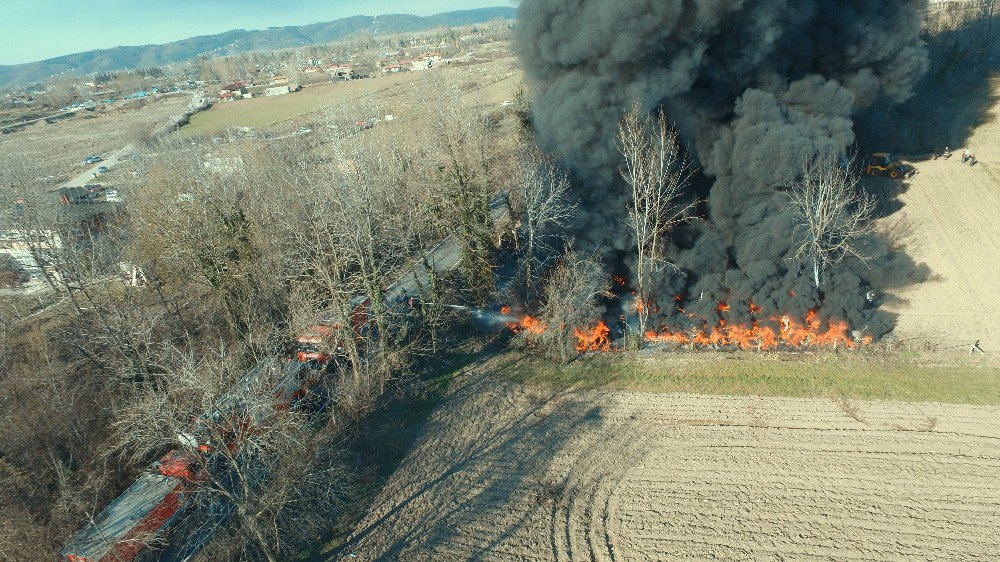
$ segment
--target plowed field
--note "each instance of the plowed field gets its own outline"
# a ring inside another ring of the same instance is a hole
[[[393,476],[361,526],[334,559],[391,560],[604,560],[991,560],[1000,552],[1000,407],[808,399],[588,392],[547,394],[502,382],[498,376],[470,375],[434,413],[421,440]]]
[[[902,302],[892,308],[900,314],[895,332],[901,338],[917,338],[941,345],[967,349],[973,341],[980,340],[982,348],[993,355],[1000,349],[1000,206],[1000,103],[989,110],[984,123],[975,128],[966,144],[979,159],[975,167],[962,164],[961,153],[964,147],[953,147],[953,157],[914,163],[919,173],[910,180],[908,189],[900,198],[902,209],[886,219],[886,223],[901,225],[906,234],[903,238],[905,250],[918,261],[929,265],[932,276],[930,280],[898,292]],[[994,83],[994,93],[1000,85]]]

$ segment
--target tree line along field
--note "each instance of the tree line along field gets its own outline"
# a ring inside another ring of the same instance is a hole
[[[533,161],[508,141],[524,126],[512,108],[487,118],[490,109],[466,94],[490,84],[514,98],[511,60],[426,73],[418,92],[400,92],[414,108],[424,101],[426,117],[377,128],[364,134],[266,135],[258,131],[228,131],[217,137],[177,134],[136,144],[136,153],[109,174],[126,205],[104,208],[98,221],[80,226],[72,216],[29,204],[19,224],[28,230],[44,224],[72,241],[46,254],[59,277],[47,277],[56,303],[29,318],[20,306],[3,307],[1,394],[5,397],[0,428],[0,477],[6,514],[0,527],[0,557],[42,559],[56,552],[176,443],[176,435],[258,362],[287,359],[297,336],[324,314],[339,314],[346,299],[370,292],[372,302],[382,303],[384,285],[457,228],[497,245],[478,204],[510,188]],[[255,510],[238,515],[205,558],[224,560],[270,552],[278,559],[304,556],[317,536],[328,534],[339,505],[360,503],[377,469],[369,461],[377,436],[357,437],[358,428],[381,402],[420,391],[422,381],[403,376],[416,358],[426,358],[456,337],[454,314],[437,303],[461,302],[489,289],[464,283],[455,271],[434,288],[439,298],[426,299],[419,325],[389,332],[396,340],[349,364],[351,374],[336,378],[336,421],[318,428],[299,412],[284,410],[280,415],[296,438],[252,437],[281,464],[280,476],[256,502]],[[167,116],[146,124],[143,112],[159,103],[121,115],[112,130],[94,127],[106,145],[90,145],[87,124],[112,124],[111,117],[61,121],[45,131],[80,134],[60,158],[72,158],[71,173],[84,156],[129,144],[131,123],[141,130],[161,125]],[[0,169],[9,201],[22,186],[44,193],[54,180],[37,173],[13,178],[14,167]],[[9,153],[25,170],[47,164],[22,151]],[[142,270],[136,282],[121,280],[123,261]],[[399,312],[372,306],[372,317],[385,321]],[[363,88],[379,83],[371,79],[346,86]],[[261,539],[261,526],[282,534]],[[15,143],[32,132],[19,131],[7,139]],[[466,181],[456,189],[453,175]]]

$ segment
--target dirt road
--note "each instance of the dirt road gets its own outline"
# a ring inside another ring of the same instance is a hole
[[[966,347],[973,341],[982,339],[982,346],[991,353],[1000,353],[1000,121],[1000,106],[993,107],[993,119],[976,129],[968,144],[979,160],[975,167],[963,166],[961,160],[962,147],[952,147],[954,155],[948,160],[941,159],[915,163],[919,173],[911,180],[909,190],[900,197],[904,207],[885,222],[905,221],[906,249],[917,261],[926,262],[934,276],[928,282],[908,288],[898,295],[904,302],[891,308],[900,314],[895,333],[904,338],[916,337],[951,346]]]
[[[1000,409],[937,404],[851,403],[835,400],[591,392],[545,395],[501,382],[498,376],[472,375],[435,411],[422,439],[404,461],[345,547],[332,560],[443,560],[603,561],[664,560],[988,560],[1000,552],[1000,447]]]

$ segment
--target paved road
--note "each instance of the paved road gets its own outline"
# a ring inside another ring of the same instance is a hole
[[[104,166],[110,169],[114,167],[119,161],[134,151],[134,146],[130,144],[105,157],[103,161],[97,163],[76,177],[63,184],[61,187],[80,187],[88,183],[94,183],[98,168]]]

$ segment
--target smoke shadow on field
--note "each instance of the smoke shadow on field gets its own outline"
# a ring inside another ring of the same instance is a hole
[[[860,183],[865,192],[876,201],[877,206],[875,212],[877,218],[881,219],[892,215],[901,210],[905,205],[899,197],[908,191],[910,186],[909,182],[905,180],[901,181],[884,178],[873,178],[863,177]]]
[[[914,89],[914,96],[901,105],[885,100],[874,105],[855,119],[855,129],[860,147],[866,152],[890,151],[911,161],[927,160],[947,146],[955,155],[963,149],[977,127],[994,119],[991,111],[1000,99],[990,81],[1000,70],[1000,41],[994,38],[1000,35],[1000,15],[992,15],[963,22],[939,23],[941,29],[933,30],[934,22],[929,19],[922,35],[928,49],[930,68]],[[960,12],[955,12],[949,17],[960,18]]]
[[[553,503],[560,494],[561,483],[546,481],[555,458],[579,432],[602,422],[601,407],[571,399],[571,392],[527,390],[505,382],[499,373],[476,373],[456,382],[458,389],[441,402],[426,427],[423,437],[381,493],[381,503],[373,504],[367,524],[356,529],[350,538],[326,558],[331,561],[345,559],[355,553],[360,559],[399,559],[403,554],[429,556],[448,554],[450,559],[482,559],[493,553],[498,546],[512,541],[530,547],[520,538],[523,531],[549,526]],[[541,552],[530,554],[541,559],[551,558]]]

